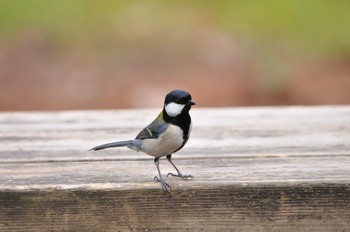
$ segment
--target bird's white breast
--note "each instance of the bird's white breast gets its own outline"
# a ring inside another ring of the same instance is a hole
[[[172,153],[181,147],[184,141],[183,136],[183,132],[181,128],[177,126],[173,125],[169,125],[169,126],[164,133],[160,135],[157,139],[144,139],[141,148],[141,150],[147,154],[156,157],[160,157],[168,155]]]

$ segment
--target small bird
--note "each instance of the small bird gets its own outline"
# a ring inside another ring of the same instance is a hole
[[[166,95],[163,109],[155,120],[147,126],[137,135],[135,139],[104,144],[90,149],[95,151],[113,147],[126,147],[137,151],[141,151],[151,156],[155,157],[154,162],[157,168],[159,176],[154,177],[154,180],[160,183],[165,193],[170,193],[171,186],[163,179],[159,167],[159,159],[164,156],[170,162],[177,172],[177,174],[170,173],[166,176],[172,176],[184,179],[193,179],[193,176],[189,175],[183,175],[172,161],[172,154],[178,151],[185,145],[189,138],[191,130],[191,119],[189,111],[195,103],[192,99],[191,95],[186,91],[182,90],[174,90]]]

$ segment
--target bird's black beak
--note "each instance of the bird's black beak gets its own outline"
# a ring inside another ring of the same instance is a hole
[[[188,104],[192,106],[192,105],[196,105],[196,103],[194,101],[190,100],[189,100]]]

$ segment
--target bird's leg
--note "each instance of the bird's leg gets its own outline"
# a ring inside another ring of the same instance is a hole
[[[159,158],[155,158],[154,161],[155,164],[157,168],[159,175],[159,177],[155,176],[154,179],[156,181],[160,183],[165,193],[169,193],[170,194],[171,187],[170,185],[166,183],[161,174],[159,167]]]
[[[169,173],[166,175],[168,176],[170,175],[174,177],[178,177],[182,179],[188,180],[192,180],[195,178],[191,175],[183,175],[175,165],[172,161],[171,158],[172,158],[171,155],[172,154],[166,156],[166,157],[169,162],[170,162],[177,172],[177,174]]]

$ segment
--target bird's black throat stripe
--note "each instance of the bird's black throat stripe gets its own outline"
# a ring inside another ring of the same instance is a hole
[[[179,126],[183,131],[183,136],[184,142],[183,146],[185,144],[189,137],[189,133],[191,122],[191,118],[188,112],[188,111],[183,112],[177,116],[175,117],[171,117],[167,114],[165,110],[163,110],[163,118],[165,122],[170,123],[174,125]]]

